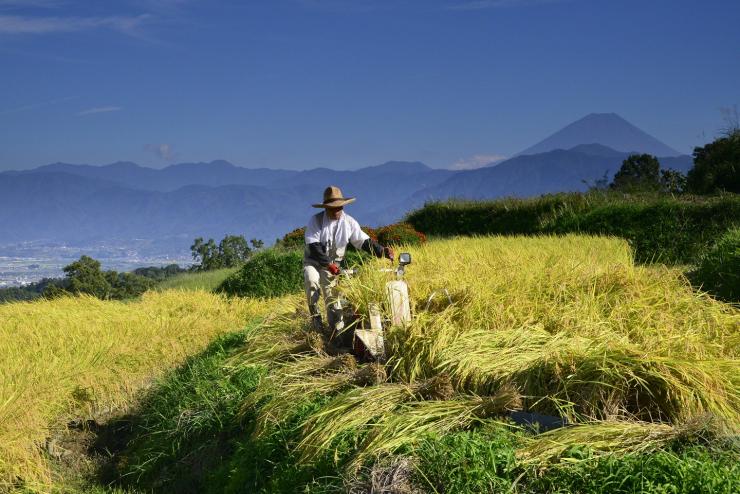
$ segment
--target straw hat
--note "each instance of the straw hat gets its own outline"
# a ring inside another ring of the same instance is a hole
[[[341,207],[355,201],[354,197],[345,198],[339,188],[335,186],[330,186],[325,189],[323,196],[323,203],[317,204],[313,204],[312,207],[319,208],[330,208]]]

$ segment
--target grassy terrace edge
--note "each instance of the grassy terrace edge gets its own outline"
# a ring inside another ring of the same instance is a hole
[[[510,198],[491,201],[452,200],[443,202],[431,202],[407,215],[406,220],[418,230],[428,235],[439,236],[503,234],[501,235],[526,235],[575,233],[616,236],[627,239],[638,262],[661,262],[669,264],[694,264],[709,245],[730,228],[740,226],[740,195],[730,194],[711,197],[651,195],[629,195],[605,192],[586,193],[562,193],[527,199]]]

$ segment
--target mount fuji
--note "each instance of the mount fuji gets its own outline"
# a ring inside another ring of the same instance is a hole
[[[679,156],[681,153],[665,144],[637,127],[615,113],[592,113],[568,125],[536,144],[522,151],[517,155],[529,155],[547,152],[558,149],[567,150],[579,145],[588,144],[599,144],[624,153],[645,153],[661,157]]]

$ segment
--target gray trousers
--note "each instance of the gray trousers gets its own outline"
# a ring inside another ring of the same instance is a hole
[[[310,262],[305,262],[303,268],[304,280],[307,302],[309,311],[312,317],[312,324],[314,328],[322,328],[321,317],[319,310],[319,298],[323,294],[328,321],[328,328],[331,333],[342,330],[344,325],[342,308],[337,296],[336,289],[336,284],[337,278],[326,269],[321,268],[318,264]]]

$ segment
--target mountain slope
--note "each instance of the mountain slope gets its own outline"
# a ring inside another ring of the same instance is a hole
[[[615,113],[592,113],[570,124],[538,143],[522,151],[519,155],[536,154],[551,151],[557,149],[571,149],[575,146],[594,143],[604,145],[618,151],[647,153],[657,156],[676,156],[681,154],[630,123]]]

